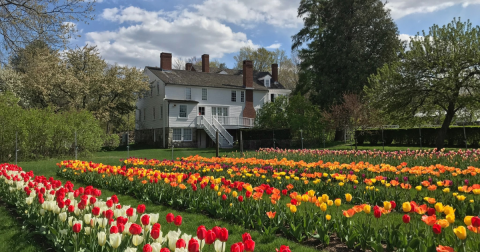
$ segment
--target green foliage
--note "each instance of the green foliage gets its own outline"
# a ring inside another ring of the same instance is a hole
[[[445,137],[449,126],[458,112],[466,109],[471,110],[479,109],[480,87],[480,26],[473,27],[471,23],[454,19],[450,24],[442,27],[433,24],[428,33],[418,34],[410,40],[409,49],[402,56],[402,60],[388,64],[379,69],[376,75],[372,75],[370,79],[371,87],[364,88],[370,101],[393,120],[406,120],[411,121],[412,117],[417,116],[416,121],[437,114],[446,115],[443,119],[442,128],[438,132],[436,147],[441,149],[445,143]]]
[[[405,145],[420,146],[420,133],[421,131],[422,146],[435,146],[435,142],[439,128],[430,127],[426,128],[411,128],[389,129],[383,129],[383,138],[386,145],[394,144],[399,145]],[[465,147],[463,127],[457,126],[453,126],[448,129],[446,136],[447,145],[451,147],[458,147],[463,148]],[[368,142],[372,145],[382,144],[382,134],[380,129],[373,129],[371,130],[357,131],[359,145]],[[467,138],[468,147],[478,148],[480,143],[480,127],[476,126],[465,126],[465,134]]]
[[[275,129],[288,128],[297,134],[301,130],[303,130],[303,135],[312,138],[320,138],[322,135],[322,131],[324,128],[321,111],[307,99],[300,95],[289,97],[281,96],[274,100],[276,101],[265,104],[258,112],[256,118],[258,127],[260,128]]]
[[[53,109],[49,108],[43,109],[31,109],[25,110],[18,105],[18,98],[14,97],[11,93],[0,94],[0,161],[15,161],[15,142],[17,132],[18,134],[18,151],[19,159],[36,159],[41,158],[74,154],[75,130],[77,133],[77,139],[78,153],[85,155],[99,150],[104,142],[104,134],[97,120],[87,111],[66,111],[62,113],[54,113]]]
[[[397,54],[400,50],[402,44],[398,37],[398,29],[384,3],[379,0],[366,0],[362,1],[348,0],[301,0],[298,12],[299,17],[303,17],[304,26],[297,34],[292,37],[293,42],[292,49],[300,49],[299,54],[301,61],[300,79],[296,92],[303,94],[310,93],[310,100],[315,104],[320,105],[322,109],[327,109],[333,104],[341,102],[343,93],[352,93],[359,94],[368,83],[368,77],[385,64],[397,60]]]

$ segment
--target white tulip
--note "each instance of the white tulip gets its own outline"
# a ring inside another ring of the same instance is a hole
[[[104,218],[98,218],[97,217],[96,222],[99,226],[99,227],[104,228],[106,227],[108,223],[108,219]]]
[[[68,217],[68,224],[71,228],[73,225],[74,218],[76,220],[73,216],[69,216],[71,217]]]
[[[101,231],[103,232],[99,232],[97,235],[98,240],[98,244],[101,246],[104,246],[106,242],[106,236],[105,232]]]
[[[63,212],[59,214],[59,218],[61,222],[65,222],[67,218],[67,213],[65,212]]]
[[[129,248],[126,248],[125,252],[137,252],[137,248],[127,247]]]
[[[135,245],[133,246],[137,246],[143,242],[143,236],[138,235],[134,235],[132,238],[132,243]]]
[[[45,215],[45,210],[44,209],[40,209],[40,215],[43,216]]]
[[[83,222],[80,220],[76,221],[73,221],[72,226],[76,224],[80,224],[82,229],[83,227]]]
[[[152,224],[152,225],[158,222],[159,218],[159,214],[158,213],[156,214],[150,214],[150,224]]]
[[[177,241],[180,237],[180,232],[173,231],[169,231],[167,234],[168,242],[168,246],[170,249],[171,250],[175,250]]]
[[[27,205],[31,205],[33,202],[33,198],[29,197],[26,198],[26,203]]]
[[[152,252],[160,252],[161,248],[161,243],[155,242],[153,243],[151,243],[152,248]]]
[[[225,244],[219,240],[216,240],[214,243],[215,252],[225,252]]]
[[[188,252],[187,248],[175,248],[174,252]]]
[[[137,221],[138,217],[138,216],[134,211],[134,214],[130,217],[128,219],[129,222],[134,223]]]
[[[117,218],[120,216],[124,216],[125,214],[125,212],[121,209],[115,209],[114,212],[114,217]]]
[[[125,234],[129,234],[129,229],[132,223],[128,223],[128,222],[124,225],[124,229],[122,233]]]
[[[181,239],[185,240],[187,242],[192,239],[192,235],[189,235],[185,233],[181,236]]]
[[[110,245],[115,249],[119,247],[122,241],[122,235],[118,233],[113,233],[115,234],[110,234],[109,239],[110,237]]]
[[[79,216],[81,212],[81,211],[77,206],[75,203],[75,207],[74,214],[77,216]]]
[[[91,228],[89,227],[85,227],[85,233],[86,235],[90,235],[91,231]]]
[[[60,230],[59,232],[61,236],[66,236],[68,234],[68,230],[66,229],[62,229],[64,230]]]
[[[89,224],[92,217],[92,214],[85,214],[84,217],[84,222]]]

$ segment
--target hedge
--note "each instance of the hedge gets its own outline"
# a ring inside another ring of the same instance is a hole
[[[250,129],[246,130],[242,130],[242,134],[243,140],[271,140],[275,137],[276,140],[289,140],[292,138],[290,129]]]
[[[420,130],[421,132],[421,140],[422,146],[435,146],[437,133],[440,128],[436,127],[429,127],[427,128],[410,128],[388,129],[383,129],[383,137],[386,145],[390,145],[392,144],[399,145],[420,146]],[[446,135],[445,144],[452,147],[456,146],[461,147],[465,146],[464,137],[464,128],[461,126],[451,126],[448,130]],[[359,145],[363,145],[364,143],[368,142],[372,145],[382,144],[382,131],[379,129],[371,129],[373,130],[356,131],[357,139]],[[480,140],[480,126],[465,126],[465,130],[467,139],[467,143],[469,147],[478,147]]]

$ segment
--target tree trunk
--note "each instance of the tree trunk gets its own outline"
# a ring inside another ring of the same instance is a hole
[[[455,114],[454,103],[450,101],[447,111],[446,115],[441,127],[438,132],[436,142],[436,146],[437,150],[444,148],[444,139],[445,141],[447,131],[453,119]]]

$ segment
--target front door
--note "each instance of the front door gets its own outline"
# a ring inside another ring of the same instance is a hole
[[[228,107],[212,107],[212,116],[216,118],[219,122],[219,123],[223,125],[224,124],[227,122],[228,112]]]

